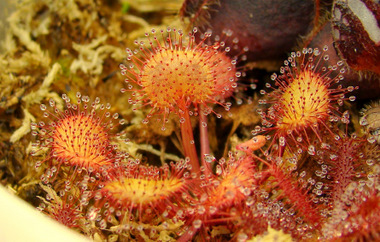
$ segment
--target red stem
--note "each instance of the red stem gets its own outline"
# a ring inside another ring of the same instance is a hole
[[[190,158],[190,163],[192,166],[192,171],[198,173],[200,170],[200,166],[196,150],[192,127],[191,123],[190,116],[187,109],[184,109],[184,110],[183,114],[179,117],[183,120],[180,123],[182,140],[182,144],[184,149],[185,156]]]
[[[205,154],[210,155],[210,150],[208,134],[207,120],[207,116],[204,113],[203,106],[201,106],[200,109],[199,123],[200,135],[201,158],[202,163],[202,166],[206,167],[205,168],[205,173],[207,176],[210,172],[211,174],[211,164],[205,161]],[[203,125],[205,122],[206,126],[204,127]]]

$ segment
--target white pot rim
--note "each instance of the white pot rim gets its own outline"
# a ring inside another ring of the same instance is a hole
[[[43,214],[37,211],[37,209],[32,206],[13,194],[7,191],[7,189],[0,185],[0,237],[2,242],[22,242],[26,241],[31,242],[46,242],[50,241],[61,242],[87,242],[92,241],[87,238],[72,230]]]

